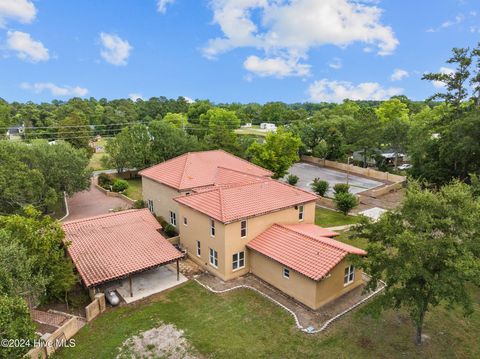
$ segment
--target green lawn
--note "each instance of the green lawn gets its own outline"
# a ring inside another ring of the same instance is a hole
[[[346,216],[339,212],[331,210],[325,208],[317,207],[315,215],[315,223],[320,226],[325,227],[332,227],[344,225],[357,223],[360,219],[356,216]]]
[[[427,315],[424,333],[431,338],[419,348],[413,344],[414,329],[405,312],[388,311],[379,319],[370,318],[361,308],[336,322],[324,333],[309,335],[298,331],[291,316],[278,306],[252,291],[245,289],[220,295],[211,293],[194,282],[189,282],[184,285],[167,293],[156,301],[148,304],[131,305],[109,310],[86,326],[75,336],[76,344],[74,348],[63,349],[54,357],[61,358],[115,358],[117,350],[126,339],[141,332],[158,326],[161,322],[174,324],[185,332],[185,336],[200,353],[209,358],[420,358],[469,358],[480,357],[478,334],[480,327],[480,291],[471,289],[476,298],[475,312],[472,317],[465,318],[457,311],[448,312],[442,307]]]
[[[125,195],[134,200],[141,200],[143,199],[142,190],[142,183],[141,178],[136,178],[132,179],[127,179],[126,181],[128,182],[129,186],[127,190],[125,191]]]

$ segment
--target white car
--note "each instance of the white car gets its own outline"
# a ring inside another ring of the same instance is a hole
[[[406,164],[403,164],[399,166],[398,167],[399,170],[406,170],[412,168],[412,165],[410,164],[404,163]]]

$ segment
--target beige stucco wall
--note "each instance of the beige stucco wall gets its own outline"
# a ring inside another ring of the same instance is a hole
[[[353,282],[347,285],[344,285],[344,274],[345,268],[351,264],[344,258],[330,273],[330,276],[318,282],[316,286],[316,294],[315,309],[342,295],[347,292],[355,288],[363,283],[362,276],[362,270],[357,268],[355,270],[355,277]]]
[[[284,224],[307,223],[314,223],[315,213],[315,204],[313,201],[304,205],[304,221],[298,221],[298,209],[292,207],[264,215],[247,219],[247,236],[241,239],[240,226],[240,221],[234,222],[226,225],[216,221],[216,235],[214,239],[210,235],[210,218],[203,214],[184,205],[179,205],[179,221],[181,234],[180,241],[182,245],[186,248],[189,256],[196,262],[203,267],[224,280],[229,280],[245,274],[250,271],[250,265],[249,252],[246,248],[246,244],[275,223]],[[245,268],[234,270],[232,268],[232,255],[241,251],[245,251]],[[218,268],[212,267],[209,263],[209,248],[215,249],[218,252],[219,264]],[[196,256],[196,241],[201,241],[201,257]],[[183,225],[183,217],[187,217],[188,222],[188,226]]]
[[[342,261],[333,269],[328,277],[319,281],[315,281],[293,270],[290,270],[290,279],[283,278],[283,265],[257,252],[250,250],[250,264],[251,272],[266,282],[311,308],[316,309],[362,284],[362,270],[356,269],[354,281],[351,284],[344,286],[344,270],[349,264],[346,260]]]
[[[316,304],[315,300],[316,292],[316,282],[301,274],[290,269],[290,278],[288,279],[283,277],[283,270],[284,266],[277,262],[259,253],[249,249],[250,255],[250,264],[251,272],[268,283],[279,289],[283,292],[309,307],[314,308]]]
[[[142,185],[143,199],[147,205],[148,200],[153,200],[154,212],[157,216],[161,216],[170,224],[170,211],[174,211],[177,215],[177,231],[180,231],[180,220],[178,208],[178,203],[173,200],[173,198],[186,194],[175,189],[147,178],[142,176]]]

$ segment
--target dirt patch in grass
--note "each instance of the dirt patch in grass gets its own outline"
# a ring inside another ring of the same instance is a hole
[[[188,341],[184,338],[182,330],[178,330],[173,324],[162,324],[161,326],[145,331],[126,340],[119,350],[120,352],[116,358],[119,359],[142,358],[149,359],[158,358],[181,359],[195,359],[200,357],[194,354],[195,351]]]

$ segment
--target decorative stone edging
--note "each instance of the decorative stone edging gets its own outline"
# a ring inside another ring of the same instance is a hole
[[[301,325],[297,316],[294,311],[279,302],[273,298],[254,287],[247,285],[241,285],[226,289],[222,290],[216,290],[205,284],[199,281],[196,276],[192,279],[203,287],[212,292],[218,294],[229,292],[238,289],[249,289],[254,291],[276,304],[288,312],[292,315],[295,321],[297,328],[303,332],[309,334],[314,334],[322,332],[332,323],[349,312],[381,292],[385,288],[386,284],[381,280],[382,286],[361,300],[345,310],[326,321],[319,329],[314,329],[311,327],[306,328]],[[366,274],[363,275],[367,276]]]

